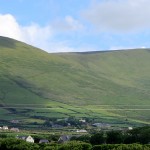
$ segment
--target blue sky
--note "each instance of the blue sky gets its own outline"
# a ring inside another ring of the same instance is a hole
[[[13,38],[43,49],[49,52],[68,52],[77,51],[75,52],[84,51],[113,50],[116,49],[141,48],[150,48],[150,44],[149,40],[150,36],[150,10],[149,8],[150,4],[150,0],[0,0],[0,35]]]

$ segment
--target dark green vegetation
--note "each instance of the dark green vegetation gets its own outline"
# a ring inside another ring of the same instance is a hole
[[[150,108],[150,49],[143,49],[120,51],[81,53],[66,53],[50,54],[28,45],[8,38],[0,37],[0,118],[2,120],[19,120],[23,124],[42,124],[47,118],[67,118],[73,116],[80,118],[93,118],[100,122],[106,122],[114,124],[141,124],[149,124]]]
[[[84,135],[77,137],[72,137],[72,140],[80,141],[92,144],[92,145],[109,144],[130,144],[137,143],[144,144],[148,144],[150,139],[150,127],[146,126],[148,127],[136,128],[134,130],[128,131],[119,131],[115,130],[104,132],[101,131],[94,134],[88,135]]]
[[[36,144],[28,143],[24,141],[15,139],[0,139],[0,147],[1,149],[10,150],[150,150],[150,146],[149,145],[133,144],[126,144],[128,145],[121,144],[115,145],[117,144],[109,145],[98,145],[91,147],[93,146],[87,143],[81,142],[79,142],[75,141],[66,143],[62,145],[54,144],[46,144],[44,145],[40,144]]]
[[[5,134],[4,135],[0,137],[0,149],[23,150],[21,149],[28,150],[56,150],[150,150],[150,146],[149,142],[150,136],[150,127],[146,126],[148,127],[144,127],[136,128],[131,131],[108,131],[104,133],[105,132],[98,132],[95,134],[89,135],[91,134],[77,136],[73,136],[70,141],[62,143],[58,143],[59,136],[53,135],[54,136],[50,135],[48,137],[44,135],[31,135],[33,136],[35,140],[35,144],[28,143],[22,140],[19,140],[12,136],[11,137],[4,136]],[[39,142],[40,138],[41,139],[48,139],[50,143],[44,144],[45,143],[39,144]],[[139,144],[134,144],[137,143]]]

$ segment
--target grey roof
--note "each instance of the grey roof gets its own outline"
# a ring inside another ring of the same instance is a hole
[[[46,139],[42,139],[38,142],[41,143],[48,143],[50,142]]]
[[[24,140],[29,136],[17,136],[18,139],[20,139]]]
[[[102,123],[96,123],[92,124],[92,126],[101,127],[110,127],[111,125],[110,124]]]
[[[59,142],[64,142],[69,141],[71,137],[67,135],[64,135],[60,136],[60,137],[58,141]]]

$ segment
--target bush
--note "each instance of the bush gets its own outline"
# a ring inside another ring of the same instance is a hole
[[[138,143],[136,142],[143,144],[148,144],[149,143],[150,135],[150,127],[148,126],[144,127],[142,127],[136,128],[132,130],[127,133],[128,136],[126,137],[125,142],[127,144],[134,143]]]
[[[53,146],[48,146],[44,147],[44,150],[57,150],[57,147]]]
[[[105,140],[103,132],[99,133],[98,133],[91,136],[90,143],[93,145],[97,145],[106,143],[105,142]]]
[[[106,143],[111,144],[120,144],[124,143],[125,137],[122,133],[123,132],[115,131],[111,131],[107,133]]]
[[[33,143],[29,143],[25,141],[17,139],[9,138],[5,138],[7,139],[1,139],[0,142],[0,149],[5,150],[38,150],[39,148],[39,146],[38,145]]]
[[[146,146],[148,145],[134,144],[107,144],[105,145],[95,145],[93,148],[93,150],[150,150],[150,147]]]
[[[113,148],[116,148],[120,145],[114,144],[104,144],[102,145],[95,145],[93,148],[93,150],[113,150],[111,149],[116,150]]]
[[[87,143],[81,143],[82,149],[83,150],[91,150],[92,149],[92,145]]]
[[[88,143],[90,143],[90,136],[88,135],[83,135],[78,137],[74,136],[71,138],[71,141],[75,140],[76,141],[80,141]]]
[[[115,150],[144,150],[142,145],[138,144],[127,144],[129,145],[125,144],[123,144],[114,149]],[[145,148],[145,150],[146,150],[146,149]],[[148,150],[148,149],[147,148],[147,150]]]
[[[58,150],[91,150],[92,146],[90,144],[77,141],[70,141],[72,142],[68,142],[59,147]]]

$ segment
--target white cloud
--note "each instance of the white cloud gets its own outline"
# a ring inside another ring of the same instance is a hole
[[[79,20],[75,19],[71,16],[65,16],[65,18],[63,19],[59,19],[55,20],[54,24],[53,22],[53,27],[55,30],[64,31],[77,31],[83,29],[84,27],[80,22]]]
[[[134,49],[138,47],[134,47],[124,46],[111,46],[109,50],[123,50]]]
[[[98,30],[103,31],[113,31],[126,32],[142,30],[146,28],[150,29],[150,11],[149,7],[150,5],[150,1],[148,0],[109,0],[99,1],[95,0],[88,9],[83,12],[82,15],[89,21],[96,26]]]
[[[66,25],[67,25],[69,29],[74,30],[78,30],[83,28],[83,25],[77,20],[70,16],[66,16],[65,19]]]
[[[67,52],[80,51],[80,47],[79,49],[72,48],[69,43],[70,42],[61,41],[63,42],[56,41],[55,42],[53,38],[55,33],[53,32],[57,29],[59,29],[55,26],[56,27],[52,27],[49,25],[42,27],[35,23],[33,23],[27,26],[21,26],[17,21],[14,16],[10,14],[6,14],[4,15],[0,14],[0,36],[3,36],[12,38],[29,44],[40,48],[49,52]],[[70,16],[66,16],[63,25],[59,23],[63,29],[64,30],[68,30],[68,31],[72,30],[74,31],[82,28],[82,26],[78,21],[74,19]]]
[[[30,44],[38,47],[44,49],[44,50],[48,48],[47,46],[48,46],[49,41],[52,36],[52,30],[50,26],[41,27],[37,24],[36,24],[32,23],[34,24],[29,25],[31,26],[21,27],[21,32],[22,30],[23,37],[27,43],[31,43]]]
[[[75,51],[75,49],[69,46],[70,45],[66,42],[57,42],[57,45],[56,42],[51,43],[53,42],[51,42],[49,47],[51,47],[50,50],[52,52],[71,52]]]
[[[48,46],[48,42],[52,35],[52,30],[50,26],[48,26],[42,27],[37,24],[33,23],[31,25],[27,26],[22,26],[16,21],[15,17],[10,14],[1,15],[0,13],[0,35],[3,36],[9,37],[17,40],[22,41],[27,43],[38,47],[43,49]]]
[[[93,51],[98,51],[99,49],[94,48],[88,45],[82,45],[81,47],[81,45],[77,47],[74,47],[70,45],[72,44],[68,41],[59,41],[55,42],[50,42],[47,49],[49,49],[50,52],[57,52],[55,53],[60,52],[78,52]]]
[[[19,40],[23,40],[22,41],[24,40],[22,36],[22,33],[21,28],[17,22],[16,22],[15,18],[11,15],[10,14],[2,15],[0,13],[0,35],[3,36],[9,37],[12,38]]]
[[[112,46],[112,48],[111,46],[109,50],[128,50],[131,49],[129,50],[134,49],[140,48],[141,49],[146,49],[146,47],[144,46],[138,47],[134,46],[130,47],[132,46]]]

